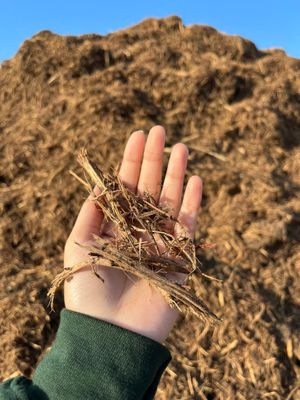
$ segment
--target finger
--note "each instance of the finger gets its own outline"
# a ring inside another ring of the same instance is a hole
[[[124,150],[122,163],[119,172],[119,176],[125,186],[133,192],[136,192],[137,185],[139,177],[145,144],[145,136],[143,131],[139,130],[132,133],[128,140]],[[102,233],[109,236],[114,236],[115,224],[111,221],[107,221],[104,224]]]
[[[96,186],[93,191],[89,196],[84,202],[80,210],[76,220],[69,238],[75,241],[81,242],[85,242],[93,239],[93,234],[99,235],[103,219],[103,214],[100,209],[93,200],[94,197],[100,194],[100,189]]]
[[[141,165],[145,143],[145,136],[143,131],[137,131],[132,133],[127,143],[125,148],[122,162],[119,173],[119,176],[126,186],[135,193],[139,177]]]
[[[162,171],[163,154],[165,141],[165,129],[161,126],[157,125],[152,128],[149,132],[145,148],[142,164],[141,171],[138,184],[138,192],[142,194],[145,192],[149,193],[157,201],[159,196],[160,191]]]
[[[183,236],[193,238],[195,233],[197,218],[199,211],[201,203],[202,195],[202,189],[203,185],[200,177],[195,175],[190,178],[187,184],[182,203],[179,213],[178,218],[178,222],[175,226],[175,236]]]
[[[173,147],[168,164],[167,170],[161,194],[159,204],[162,206],[168,207],[174,217],[178,217],[179,208],[180,208],[183,186],[184,178],[186,170],[188,155],[188,150],[186,146],[182,143],[178,143]]]

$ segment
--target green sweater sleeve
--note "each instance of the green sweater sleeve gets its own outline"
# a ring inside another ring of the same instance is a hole
[[[40,363],[35,372],[32,381],[24,377],[19,377],[8,380],[0,385],[0,400],[74,400],[78,399],[93,400],[99,399],[108,400],[153,400],[161,375],[171,359],[170,353],[166,347],[151,339],[101,320],[96,319],[83,314],[64,309],[61,313],[61,320],[53,346]]]

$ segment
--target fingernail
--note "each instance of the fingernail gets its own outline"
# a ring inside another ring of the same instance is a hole
[[[133,131],[132,134],[144,134],[144,131],[142,130],[136,130],[138,131]]]

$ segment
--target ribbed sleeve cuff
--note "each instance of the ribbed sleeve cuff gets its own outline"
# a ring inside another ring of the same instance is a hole
[[[40,363],[33,377],[33,383],[47,393],[49,400],[86,399],[124,400],[153,399],[162,373],[171,359],[170,353],[166,347],[151,339],[101,320],[79,313],[65,309],[61,313],[61,319],[55,342],[49,352]]]

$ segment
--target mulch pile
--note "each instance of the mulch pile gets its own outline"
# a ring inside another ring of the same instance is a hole
[[[214,328],[192,316],[180,319],[167,342],[174,355],[158,390],[157,399],[300,399],[300,393],[300,61],[290,58],[281,50],[259,51],[254,44],[239,37],[224,35],[207,26],[185,26],[177,16],[164,19],[148,19],[133,27],[104,36],[92,35],[65,37],[44,30],[23,43],[15,57],[2,63],[0,71],[0,214],[0,370],[2,379],[21,373],[29,376],[45,350],[50,346],[57,328],[60,308],[64,305],[61,291],[56,300],[56,313],[49,313],[47,293],[52,279],[62,268],[64,244],[86,193],[84,189],[67,171],[79,169],[75,157],[84,145],[99,166],[114,167],[120,160],[125,142],[132,130],[143,129],[147,132],[155,123],[166,127],[168,147],[181,139],[190,149],[189,174],[199,174],[204,182],[204,193],[197,237],[217,245],[202,252],[202,272],[223,280],[223,284],[214,281],[193,279],[194,290],[224,322]]]

